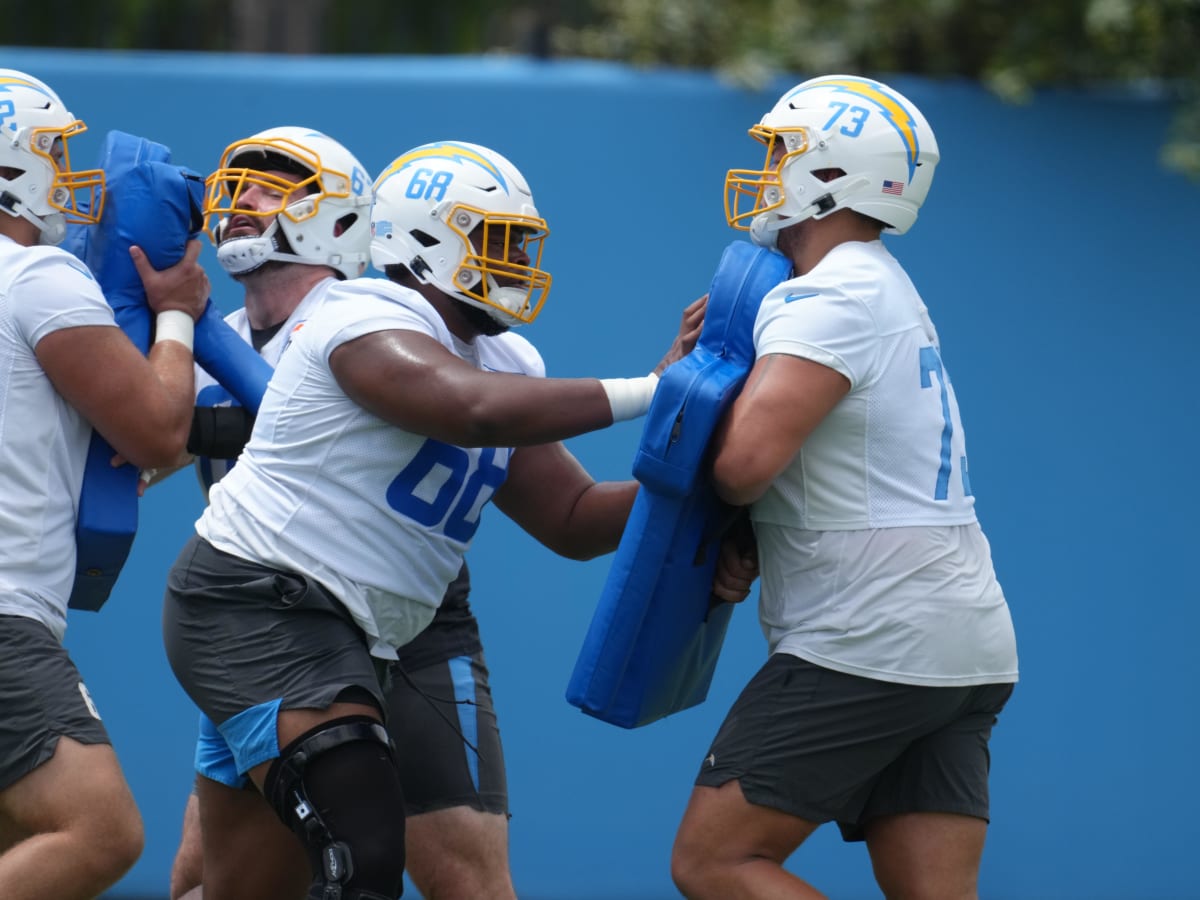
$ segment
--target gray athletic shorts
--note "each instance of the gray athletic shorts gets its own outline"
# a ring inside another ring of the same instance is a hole
[[[382,711],[385,707],[376,668],[362,633],[344,607],[321,585],[301,575],[268,568],[222,552],[195,536],[184,547],[169,574],[164,602],[163,631],[168,660],[183,689],[215,726],[229,746],[239,775],[279,755],[276,724],[279,709],[312,708],[323,709],[338,700],[373,703]]]
[[[488,682],[488,672],[481,653],[429,664],[408,674],[392,663],[387,682],[387,728],[395,748],[402,781],[406,816],[463,806],[490,813],[507,815],[507,785],[501,740]],[[195,762],[199,775],[237,789],[249,784],[222,732],[201,712]]]
[[[703,761],[695,784],[716,787],[736,778],[747,801],[818,823],[837,821],[846,841],[863,840],[862,824],[879,816],[918,812],[947,812],[988,819],[989,738],[996,718],[1014,689],[1010,683],[963,687],[919,687],[878,681],[832,671],[784,653],[773,655],[754,677],[732,707]]]
[[[34,619],[0,614],[0,718],[0,790],[6,789],[52,757],[61,736],[67,736],[83,744],[109,744],[110,740],[77,669],[63,646],[43,624]]]
[[[501,741],[483,656],[481,651],[471,656],[460,656],[408,672],[393,663],[388,691],[388,729],[396,746],[407,816],[453,807],[466,806],[487,813],[508,814],[506,777]]]

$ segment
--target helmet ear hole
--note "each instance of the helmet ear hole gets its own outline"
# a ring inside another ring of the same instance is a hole
[[[811,175],[819,181],[827,183],[843,177],[847,174],[845,170],[837,167],[831,168],[824,168],[812,170]]]

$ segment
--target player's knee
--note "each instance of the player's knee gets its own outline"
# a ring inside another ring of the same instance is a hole
[[[672,853],[670,867],[670,871],[673,883],[683,896],[688,896],[687,886],[690,881],[691,872],[686,858],[676,848]]]
[[[702,849],[697,843],[682,833],[677,837],[672,850],[670,869],[672,879],[676,887],[683,896],[693,898],[704,896],[703,890],[710,877],[709,867],[714,863],[713,856]]]
[[[199,828],[198,804],[194,793],[189,798],[186,810],[180,843],[173,861],[170,876],[170,900],[181,900],[194,888],[201,884],[203,869],[203,853]]]
[[[473,858],[460,852],[441,855],[435,859],[428,859],[413,851],[410,845],[408,874],[421,896],[427,900],[458,900],[462,898],[488,897],[494,900],[508,900],[515,897],[507,859],[494,859],[484,852]]]
[[[136,819],[132,822],[127,824],[117,836],[112,840],[110,852],[114,861],[114,866],[120,870],[120,875],[124,874],[136,863],[143,853],[145,840],[143,828],[140,819]]]
[[[457,806],[411,816],[406,822],[408,875],[425,900],[459,900],[463,898],[487,897],[491,900],[515,900],[508,858],[508,828],[506,815],[479,811],[467,806]]]
[[[409,874],[424,900],[460,900],[464,898],[488,897],[497,900],[515,900],[516,896],[508,866],[489,867],[466,860],[455,868],[443,868],[420,879],[412,868]]]
[[[202,854],[194,851],[190,848],[181,847],[172,865],[170,877],[170,900],[181,900],[194,888],[200,885],[202,881]]]
[[[370,717],[354,716],[335,719],[307,732],[283,750],[269,772],[265,786],[267,798],[285,823],[303,840],[318,884],[339,885],[345,900],[380,898],[392,900],[402,894],[405,857],[403,799],[399,776],[385,730]]]
[[[87,879],[94,884],[109,886],[120,880],[134,866],[144,850],[144,833],[141,818],[131,800],[128,806],[119,806],[93,818],[86,834],[79,834],[71,852],[78,867],[87,873]]]

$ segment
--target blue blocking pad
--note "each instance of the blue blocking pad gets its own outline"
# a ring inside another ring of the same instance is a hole
[[[273,369],[244,339],[225,322],[223,316],[210,300],[202,316],[196,323],[193,353],[196,363],[207,372],[232,395],[238,404],[257,414]]]
[[[163,145],[116,130],[107,134],[99,165],[106,173],[105,208],[100,222],[95,226],[70,225],[62,246],[87,264],[113,309],[117,323],[143,353],[149,350],[153,323],[140,278],[129,254],[130,245],[142,247],[154,268],[161,269],[179,262],[188,243],[202,228],[203,179],[188,169],[170,164],[170,150]],[[137,468],[129,463],[116,469],[109,463],[115,452],[105,439],[93,431],[85,466],[76,532],[77,566],[69,607],[96,611],[106,602],[129,553],[137,525]],[[251,401],[243,404],[256,410],[271,371],[269,366],[229,328],[211,304],[195,329],[195,357],[208,363],[204,367],[235,394],[246,394]]]
[[[791,261],[776,252],[738,241],[728,245],[713,277],[703,329],[694,351],[665,370],[648,413],[633,468],[639,491],[567,689],[568,702],[598,719],[626,728],[639,727],[702,702],[707,695],[734,605],[712,600],[711,589],[722,537],[737,511],[718,499],[706,474],[708,445],[715,427],[744,384],[754,360],[753,325],[763,296],[791,274]]]
[[[159,193],[162,180],[181,182],[184,176],[178,168],[169,165],[170,151],[166,146],[115,130],[107,135],[99,164],[106,174],[105,206],[100,223],[94,226],[70,225],[62,246],[87,263],[113,310],[118,325],[144,353],[150,348],[151,320],[139,277],[127,250],[133,242],[144,248],[153,265],[160,268],[182,257],[184,245],[197,217],[186,189]],[[130,463],[114,469],[109,463],[115,452],[104,438],[93,431],[85,467],[76,529],[77,563],[69,607],[97,611],[108,598],[131,547],[137,524],[137,495],[138,469]],[[174,208],[181,199],[185,205],[183,211]]]

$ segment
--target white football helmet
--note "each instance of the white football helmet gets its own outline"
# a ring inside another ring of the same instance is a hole
[[[40,229],[42,243],[59,244],[65,236],[67,223],[93,224],[99,221],[104,200],[104,172],[99,169],[73,171],[70,160],[69,139],[86,131],[86,126],[69,112],[55,92],[39,80],[16,70],[0,69],[0,167],[18,170],[11,178],[0,175],[0,211],[27,219]]]
[[[218,261],[232,275],[249,273],[270,260],[333,267],[344,279],[363,274],[369,261],[371,184],[363,166],[342,144],[319,132],[301,127],[276,127],[231,144],[225,150],[217,170],[206,179],[205,228],[217,249]],[[233,216],[275,219],[258,235],[223,237]],[[283,178],[270,172],[288,172],[293,178]],[[251,193],[254,202],[241,203]]]
[[[790,89],[749,133],[766,146],[766,162],[761,170],[729,170],[725,183],[727,220],[732,227],[749,232],[754,243],[774,248],[778,230],[809,218],[820,218],[845,207],[885,223],[885,232],[903,234],[911,227],[930,188],[939,153],[934,133],[920,111],[905,97],[882,83],[858,76],[833,75],[810,79]],[[840,170],[842,174],[827,181],[812,174],[824,170]]]
[[[395,263],[407,267],[420,282],[431,284],[448,295],[486,311],[497,322],[507,327],[531,323],[540,311],[551,286],[551,276],[540,268],[542,248],[549,229],[536,210],[528,183],[514,165],[498,153],[478,145],[460,142],[439,142],[420,146],[396,158],[375,181],[376,198],[372,213],[372,262],[378,270]]]

